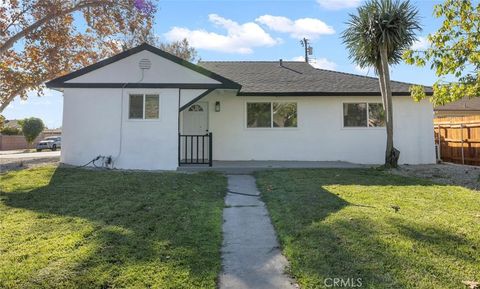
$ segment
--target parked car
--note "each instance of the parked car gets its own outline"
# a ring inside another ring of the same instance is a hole
[[[53,137],[48,137],[41,141],[37,144],[36,149],[39,153],[41,151],[44,149],[50,149],[53,151],[58,150],[56,149],[61,148],[61,137],[59,136],[51,136]]]

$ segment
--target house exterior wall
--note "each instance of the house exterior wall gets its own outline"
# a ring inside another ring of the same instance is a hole
[[[146,50],[144,50],[109,64],[67,81],[68,84],[84,84],[87,88],[64,88],[63,130],[61,162],[72,165],[84,165],[98,156],[112,157],[116,169],[176,170],[178,166],[178,129],[179,107],[191,101],[207,90],[205,89],[186,89],[172,88],[164,89],[136,88],[94,88],[97,83],[121,85],[124,87],[128,84],[168,84],[174,87],[178,84],[196,84],[203,85],[220,84],[220,82],[173,61]],[[129,94],[158,94],[160,108],[159,119],[151,120],[137,120],[129,119]],[[151,61],[151,68],[144,70],[140,70],[139,63],[143,58]]]
[[[213,148],[214,160],[275,160],[298,161],[346,161],[365,164],[380,164],[384,162],[384,156],[386,137],[385,128],[343,128],[343,102],[381,102],[380,97],[238,97],[233,94],[219,93],[212,93],[205,98],[209,101],[210,112],[209,128],[213,135]],[[422,164],[435,162],[433,131],[433,106],[427,101],[416,103],[408,97],[394,97],[394,144],[401,152],[399,163],[405,164]],[[247,101],[281,101],[296,102],[298,107],[298,128],[246,128],[246,105]],[[214,108],[215,101],[221,101],[221,112],[215,112]]]
[[[181,89],[180,107],[182,107],[192,101],[197,97],[208,90],[204,89],[193,89],[187,90],[183,89],[182,91]]]
[[[178,89],[124,89],[123,94],[123,106],[122,110],[122,89],[78,89],[65,89],[64,96],[63,130],[61,162],[72,165],[83,165],[99,155],[113,157],[115,167],[123,169],[172,170],[177,169],[178,131]],[[128,93],[145,93],[160,94],[160,116],[158,120],[128,120]]]

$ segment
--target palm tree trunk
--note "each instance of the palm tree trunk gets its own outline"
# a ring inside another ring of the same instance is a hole
[[[386,110],[386,103],[385,96],[386,98],[385,86],[385,82],[384,75],[381,62],[379,62],[378,64],[377,62],[377,67],[376,67],[378,72],[380,89],[382,101],[382,103],[384,111]]]
[[[385,115],[386,123],[386,130],[387,136],[385,156],[385,167],[397,167],[400,152],[394,148],[393,141],[393,116],[392,99],[392,95],[390,81],[390,77],[387,52],[387,47],[380,47],[381,68],[381,72],[383,80],[383,86],[382,97],[384,104]],[[380,86],[382,90],[382,85],[380,85]]]

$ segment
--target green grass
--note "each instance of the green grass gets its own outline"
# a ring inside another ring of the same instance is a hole
[[[461,281],[480,281],[480,193],[456,186],[444,186],[417,179],[394,176],[384,172],[372,170],[326,170],[285,170],[261,172],[257,174],[257,183],[262,193],[283,248],[284,253],[291,264],[291,274],[296,277],[302,288],[325,288],[325,278],[362,279],[362,288],[465,288]],[[400,206],[398,214],[391,206]],[[331,279],[327,279],[327,285],[331,284]]]
[[[222,238],[221,232],[223,200],[226,189],[226,179],[221,175],[210,173],[188,175],[184,174],[96,171],[47,167],[0,174],[0,288],[215,288],[217,276],[221,267],[220,250]]]

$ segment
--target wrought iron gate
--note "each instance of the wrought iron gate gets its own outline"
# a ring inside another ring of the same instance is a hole
[[[190,164],[208,164],[211,168],[212,164],[212,133],[208,133],[203,135],[185,135],[179,134],[178,147],[178,161],[180,165]]]

